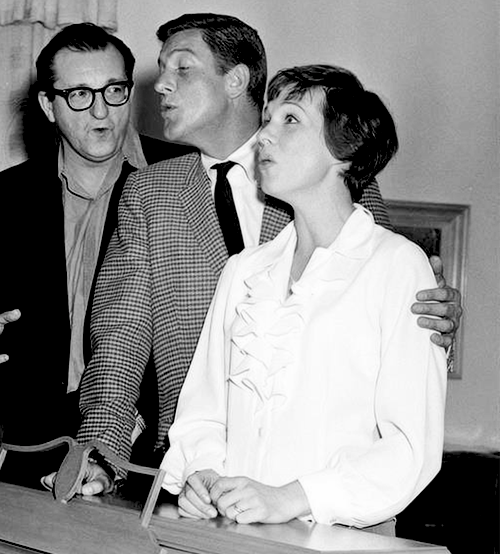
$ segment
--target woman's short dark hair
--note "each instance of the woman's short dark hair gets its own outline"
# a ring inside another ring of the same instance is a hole
[[[242,63],[248,67],[250,75],[248,90],[248,95],[252,102],[261,110],[263,106],[267,76],[267,64],[264,46],[256,30],[237,18],[232,16],[206,13],[198,14],[185,14],[160,26],[157,32],[158,39],[164,43],[176,33],[188,30],[200,30],[203,40],[209,47],[217,62],[219,70],[224,74],[237,65]]]
[[[68,49],[75,52],[88,52],[104,50],[111,45],[115,47],[123,57],[125,73],[128,80],[132,81],[135,59],[130,49],[117,37],[109,33],[103,28],[91,23],[80,23],[66,26],[52,38],[40,53],[36,61],[37,75],[37,88],[41,91],[45,91],[51,100],[51,91],[56,78],[54,64],[54,60],[58,52],[64,49]]]
[[[349,166],[342,174],[354,202],[359,201],[365,188],[387,164],[395,154],[398,148],[398,140],[394,120],[386,107],[377,94],[364,89],[358,78],[351,71],[335,66],[319,64],[293,67],[279,71],[271,80],[268,88],[267,99],[271,101],[278,97],[284,90],[287,99],[302,99],[306,93],[318,90],[323,92],[322,108],[324,120],[324,135],[327,146],[334,157],[343,162],[349,162]]]

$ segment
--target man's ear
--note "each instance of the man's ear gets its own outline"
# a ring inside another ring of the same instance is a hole
[[[249,85],[250,75],[248,67],[244,64],[238,64],[230,69],[226,75],[226,90],[229,95],[229,97],[234,99],[246,93]]]
[[[38,94],[38,101],[41,108],[50,122],[54,124],[55,120],[53,109],[53,101],[49,100],[45,91],[40,91]]]

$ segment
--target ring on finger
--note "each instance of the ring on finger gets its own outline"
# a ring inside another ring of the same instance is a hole
[[[244,510],[239,507],[239,506],[235,504],[234,506],[234,510],[235,510],[237,514],[239,514],[243,513]]]

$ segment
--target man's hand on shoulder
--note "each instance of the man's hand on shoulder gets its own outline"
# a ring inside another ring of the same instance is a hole
[[[430,262],[436,277],[438,288],[419,291],[416,296],[418,302],[414,303],[411,308],[412,312],[420,316],[417,321],[419,326],[436,331],[431,336],[431,340],[438,345],[447,348],[452,344],[456,332],[459,327],[463,309],[461,303],[461,294],[458,290],[448,286],[444,277],[442,260],[437,256],[431,256]]]

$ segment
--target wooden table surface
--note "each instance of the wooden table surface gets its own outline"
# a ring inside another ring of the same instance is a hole
[[[49,492],[39,491],[0,482],[0,554],[10,554],[32,552],[54,554],[279,554],[370,554],[378,553],[397,554],[449,554],[446,548],[398,538],[383,536],[339,526],[328,526],[294,520],[286,524],[272,525],[255,524],[247,525],[238,524],[224,518],[209,520],[192,520],[178,517],[175,506],[168,504],[158,504],[147,527],[141,526],[140,515],[141,506],[114,496],[88,498],[76,497],[66,504],[56,501]]]

